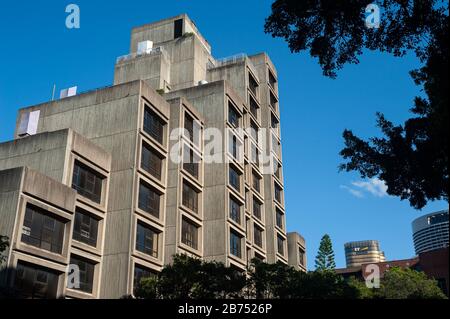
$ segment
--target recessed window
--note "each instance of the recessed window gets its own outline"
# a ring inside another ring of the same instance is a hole
[[[73,235],[73,239],[91,246],[96,247],[97,245],[98,228],[99,220],[87,212],[79,208],[76,208],[74,224]]]
[[[241,157],[242,145],[234,134],[229,134],[229,152],[235,160],[239,161]]]
[[[281,156],[281,145],[279,141],[278,140],[275,135],[272,135],[272,149],[278,157],[279,159]]]
[[[305,266],[306,262],[305,261],[305,250],[301,248],[299,248],[299,264],[303,266]]]
[[[197,179],[199,178],[199,169],[200,157],[195,154],[194,150],[190,148],[185,145],[184,149],[183,158],[183,169],[185,170],[191,175]]]
[[[185,181],[183,181],[183,187],[182,202],[183,206],[184,206],[197,213],[198,213],[198,199],[199,195],[196,189],[190,184]]]
[[[241,220],[241,205],[234,197],[230,196],[230,218],[236,222],[236,223],[240,224]]]
[[[252,136],[254,140],[258,142],[258,135],[259,129],[256,123],[252,121],[251,120],[251,125],[250,129],[251,135]]]
[[[99,174],[95,171],[83,164],[75,160],[74,166],[72,182],[72,188],[76,190],[80,195],[89,199],[99,204],[101,201],[102,186],[104,177]]]
[[[258,247],[262,248],[263,240],[263,230],[255,224],[254,227],[254,242]]]
[[[248,73],[249,79],[249,88],[250,90],[256,98],[257,94],[258,84],[256,80],[250,72]]]
[[[276,113],[278,109],[278,100],[272,92],[271,90],[270,92],[270,98],[269,103],[272,108]]]
[[[75,256],[71,256],[70,260],[70,264],[77,265],[79,269],[79,288],[75,287],[71,289],[73,289],[82,291],[88,293],[92,293],[93,287],[94,276],[95,266],[96,263]]]
[[[57,294],[59,275],[49,269],[26,263],[19,261],[15,270],[14,287],[20,294],[22,298],[41,299],[56,299]]]
[[[277,250],[279,254],[284,256],[284,239],[279,235],[277,235]]]
[[[21,241],[25,243],[54,253],[61,254],[64,241],[65,224],[54,217],[50,216],[50,213],[33,205],[28,204],[27,203],[22,231]]]
[[[158,218],[159,218],[160,208],[160,199],[161,195],[155,190],[145,182],[141,181],[139,187],[139,196],[138,207],[142,210]]]
[[[153,257],[158,259],[158,233],[157,231],[142,223],[138,222],[137,226],[136,237],[136,250],[145,254]]]
[[[198,249],[198,237],[199,227],[185,218],[183,218],[182,221],[182,227],[181,242],[186,245],[192,248],[197,249]]]
[[[258,111],[259,107],[255,99],[251,96],[249,96],[250,111],[253,116],[257,119],[258,117]]]
[[[253,214],[257,219],[261,220],[261,213],[262,209],[261,208],[262,204],[255,198],[257,197],[253,197]]]
[[[277,178],[281,180],[281,165],[277,160],[273,159],[273,164],[274,174]]]
[[[274,130],[278,130],[279,125],[279,121],[278,120],[274,114],[271,114],[271,128],[276,129]]]
[[[240,174],[234,167],[230,165],[229,168],[229,181],[231,186],[239,192],[240,192]]]
[[[275,182],[274,185],[274,193],[275,199],[278,203],[282,203],[282,191],[280,186]]]
[[[155,272],[145,267],[135,264],[134,271],[134,278],[133,282],[134,286],[134,292],[136,292],[136,288],[138,288],[140,284],[142,279],[156,276]]]
[[[283,229],[283,219],[284,215],[277,207],[276,212],[276,225],[281,229]]]
[[[178,20],[174,20],[174,39],[180,38],[183,34],[183,19],[176,19]]]
[[[256,146],[252,143],[251,146],[251,162],[257,164],[255,165],[259,165],[259,157],[260,159],[259,151]]]
[[[161,144],[163,143],[164,126],[165,124],[163,120],[152,110],[147,106],[146,105],[144,112],[144,131],[152,137],[158,142]]]
[[[253,171],[252,172],[252,181],[254,190],[260,193],[261,188],[260,186],[261,182],[261,178]]]
[[[236,109],[231,102],[229,102],[228,107],[228,120],[231,125],[237,128],[239,127],[239,123],[240,115],[238,111]]]
[[[239,258],[242,258],[242,238],[240,235],[233,231],[230,231],[230,253],[235,256]]]
[[[271,70],[270,69],[268,70],[269,76],[269,85],[275,90],[276,85],[277,81]]]
[[[163,162],[162,156],[148,145],[145,143],[143,143],[142,146],[141,167],[153,176],[160,180],[162,175],[162,160]]]

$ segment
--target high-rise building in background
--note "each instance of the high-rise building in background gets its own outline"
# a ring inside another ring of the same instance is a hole
[[[361,266],[363,264],[376,263],[385,261],[385,257],[384,252],[380,250],[379,242],[375,240],[366,240],[364,241],[358,241],[346,243],[344,246],[345,250],[346,264],[348,268]]]
[[[132,29],[130,54],[118,58],[115,66],[114,85],[76,95],[73,89],[65,91],[61,99],[19,110],[14,141],[0,144],[0,233],[12,239],[6,254],[7,260],[0,275],[0,285],[12,287],[25,295],[34,297],[115,298],[132,293],[140,278],[157,273],[177,252],[209,260],[215,260],[244,271],[253,257],[272,263],[279,261],[306,270],[305,241],[299,234],[287,236],[286,229],[277,70],[266,53],[249,56],[243,54],[220,60],[213,58],[209,45],[186,14]],[[80,285],[73,285],[73,278],[67,275],[74,267],[80,274]],[[295,253],[294,257],[287,256],[290,251]]]
[[[416,255],[426,252],[431,251],[449,246],[449,214],[448,209],[421,216],[412,222],[413,238]]]

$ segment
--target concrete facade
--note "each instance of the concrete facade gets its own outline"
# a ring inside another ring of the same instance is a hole
[[[36,179],[35,188],[43,187],[46,179],[52,179],[55,198],[41,198],[47,212],[65,210],[66,239],[67,251],[63,251],[53,268],[41,260],[47,252],[41,250],[33,256],[33,265],[49,268],[58,276],[58,290],[52,289],[53,295],[77,298],[116,298],[132,294],[139,279],[161,270],[164,264],[170,263],[174,254],[182,253],[208,260],[216,260],[245,271],[251,259],[256,258],[272,263],[280,261],[306,271],[299,255],[302,249],[306,250],[304,239],[298,234],[292,235],[292,246],[286,231],[277,72],[266,53],[249,56],[244,55],[218,60],[211,55],[211,47],[185,14],[135,28],[131,32],[130,54],[117,58],[113,86],[21,109],[18,114],[14,141],[0,144],[0,188],[7,217],[0,224],[0,232],[14,239],[6,266],[14,268],[16,260],[13,254],[21,244],[21,239],[13,234],[20,232],[21,224],[12,220],[21,215],[17,208],[21,194],[26,194],[19,181]],[[65,275],[73,256],[90,262],[89,292],[66,288],[68,279]],[[98,232],[95,248],[72,238],[79,210],[95,218]],[[102,193],[97,203],[86,198],[86,191],[73,183],[77,171],[91,173]],[[38,114],[36,134],[29,136],[22,134],[22,128],[31,111]],[[5,276],[3,284],[14,285],[14,275]],[[220,146],[209,146],[213,136]],[[67,196],[68,207],[58,202]],[[291,250],[295,256],[289,257]]]

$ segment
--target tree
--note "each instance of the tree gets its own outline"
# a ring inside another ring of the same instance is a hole
[[[330,236],[326,233],[322,238],[320,244],[317,256],[316,257],[315,264],[316,270],[320,271],[331,270],[335,269],[336,266],[334,258],[334,253]]]
[[[424,65],[420,69],[411,71],[411,75],[418,86],[422,86],[426,97],[416,97],[411,111],[414,117],[397,126],[389,121],[381,114],[377,114],[377,123],[386,138],[371,138],[367,142],[355,136],[350,129],[343,132],[345,147],[339,154],[347,161],[340,166],[340,170],[359,172],[362,178],[377,176],[387,184],[387,193],[409,201],[411,206],[420,209],[430,200],[448,199],[448,139],[447,135],[448,115],[448,19],[448,1],[428,0],[391,0],[377,1],[382,13],[380,28],[367,28],[364,23],[366,6],[373,0],[311,0],[307,1],[285,0],[277,0],[272,5],[272,14],[266,19],[265,31],[275,37],[280,37],[286,40],[292,52],[309,51],[312,57],[317,58],[323,70],[324,75],[335,78],[338,70],[348,63],[358,63],[363,49],[376,50],[391,53],[400,58],[412,50]]]
[[[386,299],[446,299],[446,297],[438,286],[435,280],[428,279],[425,273],[406,268],[394,267],[385,273],[384,277],[381,281],[380,295]]]
[[[203,261],[197,258],[193,258],[186,255],[175,255],[171,265],[166,265],[160,273],[156,276],[142,279],[137,288],[135,294],[137,298],[154,299],[201,299],[224,298],[238,297],[246,283],[245,274],[234,268],[227,267],[222,263],[211,261]]]

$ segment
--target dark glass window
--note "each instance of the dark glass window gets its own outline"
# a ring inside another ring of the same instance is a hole
[[[261,180],[259,176],[254,173],[256,172],[252,172],[252,175],[253,187],[259,194],[260,190],[260,180]]]
[[[279,179],[281,179],[281,166],[274,158],[273,162],[274,170],[274,175]]]
[[[156,275],[153,271],[149,269],[136,264],[135,263],[134,272],[134,279],[133,284],[134,282],[134,291],[136,294],[136,288],[138,288],[142,279],[156,276]]]
[[[159,218],[160,202],[160,195],[153,189],[148,185],[141,180],[139,190],[139,200],[138,207],[148,213],[158,218]]]
[[[270,94],[270,105],[274,111],[277,111],[278,101],[274,94],[271,91]]]
[[[261,220],[261,205],[259,201],[254,197],[253,200],[253,215],[257,218]]]
[[[254,229],[254,242],[257,246],[262,248],[263,235],[263,231],[257,226],[255,224]]]
[[[301,248],[299,248],[299,261],[300,265],[305,266],[305,251]]]
[[[94,247],[97,245],[98,225],[99,222],[97,218],[94,217],[85,211],[81,209],[77,208],[75,213],[75,217],[73,233],[73,239],[84,243]]]
[[[162,158],[158,153],[145,143],[143,143],[142,148],[141,167],[146,171],[158,179],[161,179],[162,171],[162,163],[163,159]]]
[[[93,170],[84,165],[77,161],[75,161],[72,182],[72,188],[76,190],[79,194],[97,203],[101,202],[102,185],[104,177],[103,177]]]
[[[240,235],[239,235],[233,231],[231,231],[230,234],[230,253],[235,256],[241,258],[242,256],[242,246],[241,239]]]
[[[280,228],[282,229],[283,227],[283,213],[278,209],[276,209],[276,225]]]
[[[240,224],[241,212],[241,204],[238,202],[232,197],[230,197],[230,218],[234,220],[236,223]]]
[[[236,169],[235,169],[231,166],[229,166],[229,178],[231,186],[234,188],[239,192],[240,192],[240,175]]]
[[[276,118],[274,114],[271,114],[271,127],[274,129],[278,129],[279,122],[277,118]]]
[[[153,111],[147,106],[145,107],[144,116],[144,131],[154,138],[157,141],[161,144],[163,143],[164,123],[160,117]]]
[[[250,127],[251,136],[256,140],[254,141],[258,141],[258,135],[259,129],[257,125],[252,120],[251,123],[251,129]]]
[[[70,264],[74,264],[78,266],[79,267],[80,275],[80,287],[78,288],[74,288],[72,289],[77,289],[83,291],[83,292],[92,293],[93,287],[94,276],[95,268],[95,263],[88,261],[84,259],[73,256],[71,256],[70,263]]]
[[[229,102],[228,109],[228,120],[235,128],[239,127],[239,123],[240,115],[231,102]]]
[[[64,232],[65,224],[57,219],[50,216],[48,212],[33,205],[27,204],[24,220],[21,239],[24,243],[55,253],[61,254],[64,240]]]
[[[198,233],[199,227],[192,223],[187,220],[187,219],[183,218],[182,221],[182,230],[181,239],[182,243],[186,245],[195,249],[198,249]]]
[[[275,77],[271,71],[269,69],[269,84],[274,90],[275,88],[275,86],[277,81]]]
[[[185,113],[185,120],[184,127],[187,132],[188,136],[188,139],[192,142],[194,142],[194,120],[189,114]]]
[[[141,223],[137,223],[136,240],[136,250],[153,257],[158,258],[158,233],[154,230],[147,226]]]
[[[251,96],[249,97],[250,101],[250,111],[255,118],[258,118],[258,109],[259,107],[257,103],[253,97]]]
[[[251,144],[251,159],[252,163],[254,163],[258,165],[259,165],[259,152],[255,145],[253,144]]]
[[[174,39],[181,37],[183,34],[183,19],[178,19],[174,21]]]
[[[253,96],[257,96],[257,92],[258,84],[255,78],[249,72],[249,87],[250,91],[255,95]]]
[[[284,255],[284,239],[278,235],[277,238],[277,250],[279,254]]]
[[[191,185],[184,181],[183,183],[183,187],[182,202],[184,206],[197,213],[198,213],[198,193]]]
[[[238,144],[236,136],[232,135],[231,138],[229,147],[229,151],[233,157],[233,158],[237,160],[239,159],[238,155]]]
[[[274,183],[274,190],[275,200],[279,202],[280,204],[282,201],[282,191],[280,187],[277,183]]]
[[[39,267],[31,264],[25,263],[19,261],[15,270],[14,287],[23,298],[40,299],[53,299],[57,297],[57,292],[59,275],[56,273],[48,269]]]
[[[183,167],[189,174],[198,179],[199,175],[199,163],[200,159],[195,154],[193,150],[185,146],[184,151],[184,155]]]

